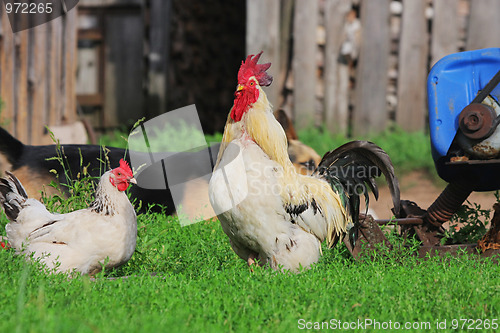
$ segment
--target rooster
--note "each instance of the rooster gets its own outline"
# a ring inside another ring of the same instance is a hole
[[[369,186],[377,199],[378,191],[374,178],[382,172],[388,181],[396,212],[399,211],[399,187],[390,158],[381,148],[367,141],[353,141],[325,154],[320,163],[312,175],[302,175],[297,173],[287,154],[287,140],[283,129],[273,115],[272,108],[262,88],[271,84],[273,78],[266,72],[271,64],[257,64],[262,52],[254,56],[250,55],[243,61],[238,73],[238,83],[233,106],[229,113],[215,167],[209,185],[209,198],[234,251],[249,264],[268,265],[274,269],[299,271],[301,267],[308,268],[319,260],[321,253],[321,243],[326,240],[330,248],[348,231],[348,225],[358,226],[360,197],[363,193],[368,204],[367,190]]]
[[[11,247],[19,254],[32,255],[44,262],[49,269],[55,268],[55,272],[70,272],[74,270],[80,273],[93,275],[101,271],[103,264],[108,268],[116,267],[125,263],[130,259],[135,249],[137,232],[137,225],[136,214],[125,192],[130,183],[136,183],[129,165],[121,159],[119,167],[104,173],[100,179],[93,202],[90,207],[65,214],[54,214],[48,211],[40,201],[28,197],[25,190],[17,178],[11,173],[7,171],[7,177],[0,179],[0,201],[8,218],[11,222],[6,225],[7,237]]]

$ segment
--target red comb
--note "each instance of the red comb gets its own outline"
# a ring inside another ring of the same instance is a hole
[[[270,67],[272,63],[258,64],[257,63],[263,51],[262,51],[256,55],[249,55],[244,62],[243,60],[238,73],[238,84],[245,84],[250,77],[255,76],[261,86],[268,86],[272,83],[273,79],[271,75],[266,72]]]
[[[122,158],[119,162],[121,168],[123,172],[124,173],[128,176],[133,177],[133,173],[128,163]]]

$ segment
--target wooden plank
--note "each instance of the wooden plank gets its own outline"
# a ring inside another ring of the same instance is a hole
[[[434,14],[432,27],[431,50],[431,67],[440,59],[446,55],[457,52],[458,51],[459,33],[459,25],[458,6],[459,2],[455,0],[434,0]]]
[[[356,78],[355,104],[353,130],[354,135],[365,135],[372,132],[378,132],[384,130],[388,120],[386,99],[387,85],[388,60],[390,51],[389,34],[389,8],[390,0],[382,0],[376,1],[366,0],[362,0],[360,4],[361,10],[360,18],[363,29]]]
[[[14,116],[14,106],[15,100],[14,96],[15,80],[14,72],[15,66],[15,51],[14,36],[7,15],[3,9],[2,11],[2,47],[2,51],[0,54],[0,66],[2,73],[0,79],[2,83],[0,87],[0,97],[2,101],[1,119],[0,120],[1,124],[6,127],[9,132],[15,135]]]
[[[3,28],[3,22],[5,21],[6,17],[4,19],[4,10],[0,9],[0,56],[3,52],[3,33],[4,35]],[[0,92],[1,94],[2,81],[2,71],[1,62],[0,64]],[[0,122],[1,120],[1,112],[2,106],[1,95],[0,96]]]
[[[166,95],[167,93],[167,74],[168,48],[170,37],[169,35],[171,18],[171,0],[151,0],[149,9],[150,15],[149,38],[149,51],[148,82],[146,107],[146,117],[151,118],[167,111]]]
[[[48,23],[50,26],[50,34],[48,42],[49,46],[49,51],[48,60],[49,64],[47,69],[48,89],[47,93],[49,100],[49,104],[47,109],[48,113],[45,125],[49,126],[52,125],[59,125],[61,122],[61,101],[63,97],[61,93],[62,57],[62,18],[60,17]]]
[[[78,39],[81,40],[81,39],[88,40],[92,40],[101,41],[103,38],[101,31],[97,30],[90,29],[88,30],[79,30],[78,33]]]
[[[144,114],[143,73],[143,43],[144,27],[142,17],[137,13],[132,14],[115,14],[107,16],[105,25],[106,33],[105,45],[107,45],[106,51],[105,80],[105,88],[104,125],[106,127],[115,127],[124,124],[133,123]]]
[[[62,116],[65,122],[71,124],[77,120],[76,97],[76,73],[77,27],[77,10],[71,10],[64,15],[63,20],[64,25],[63,46],[63,68],[62,85],[64,97],[63,100],[64,102],[62,108]]]
[[[471,50],[484,48],[497,47],[500,45],[500,21],[498,18],[500,17],[500,1],[496,0],[475,0],[470,2],[470,12],[468,30],[466,45],[466,50]]]
[[[294,19],[293,11],[294,5],[294,0],[282,0],[281,3],[280,26],[279,64],[280,66],[279,71],[279,75],[275,76],[275,82],[272,84],[276,84],[279,88],[278,101],[274,109],[283,108],[286,102],[285,87],[288,75],[291,75],[291,60],[289,56],[290,50],[292,46],[293,21]],[[292,110],[285,110],[290,119],[292,118]]]
[[[317,67],[316,62],[317,47],[315,38],[318,24],[318,0],[297,0],[295,4],[294,23],[294,46],[293,68],[294,86],[294,99],[293,106],[296,128],[301,129],[309,127],[314,124],[315,116],[316,94]]]
[[[347,136],[348,132],[348,93],[346,89],[348,77],[342,74],[348,70],[346,65],[339,62],[341,45],[342,45],[344,32],[344,26],[346,22],[346,16],[351,8],[351,0],[325,0],[325,29],[326,33],[325,46],[324,87],[324,115],[325,123],[329,131]]]
[[[28,134],[31,130],[28,121],[28,40],[29,30],[23,30],[15,34],[16,42],[16,48],[15,55],[16,59],[15,72],[15,77],[14,81],[16,86],[15,89],[15,115],[16,137],[23,142],[28,142]]]
[[[34,34],[34,45],[29,51],[30,55],[29,56],[32,64],[28,75],[29,85],[32,89],[28,90],[32,100],[32,116],[33,122],[32,127],[31,144],[37,144],[41,142],[44,134],[44,117],[47,112],[46,91],[45,91],[47,82],[45,74],[46,66],[47,44],[47,25],[43,24],[32,29]]]
[[[88,47],[78,48],[77,55],[77,59],[78,74],[76,82],[76,88],[77,97],[83,95],[98,94],[99,64],[99,47],[94,46]]]
[[[272,66],[269,71],[275,80],[271,86],[263,88],[266,93],[269,100],[273,105],[278,106],[279,101],[279,97],[283,84],[279,70],[280,70],[280,1],[256,0],[247,1],[246,51],[247,55],[252,54],[256,54],[263,50],[263,54],[260,59],[260,63],[272,62]]]
[[[82,94],[77,96],[77,102],[83,106],[102,106],[104,101],[103,95],[99,93],[95,94]]]
[[[398,85],[398,103],[396,113],[396,122],[403,129],[410,131],[415,131],[424,130],[426,121],[427,110],[426,103],[426,89],[428,46],[427,23],[425,16],[425,12],[426,2],[419,0],[406,0],[403,8],[402,21],[402,27],[399,54]]]

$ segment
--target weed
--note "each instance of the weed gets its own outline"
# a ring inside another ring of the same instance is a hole
[[[49,133],[56,146],[56,156],[49,158],[49,160],[55,160],[60,164],[64,174],[65,183],[58,183],[53,181],[48,185],[55,189],[57,194],[48,196],[42,191],[42,201],[50,211],[64,213],[88,207],[94,199],[93,196],[99,178],[91,176],[88,171],[89,164],[83,166],[83,157],[80,150],[80,170],[71,170],[66,156],[64,153],[64,148],[54,136],[49,129]],[[103,147],[104,155],[99,159],[100,163],[100,174],[109,168],[109,160],[107,156],[105,147]],[[58,178],[60,178],[56,170],[49,170]]]
[[[488,220],[490,220],[491,210],[487,209],[482,209],[479,204],[467,201],[452,217],[449,229],[444,232],[441,242],[443,245],[458,244],[477,243],[484,235],[487,231]]]

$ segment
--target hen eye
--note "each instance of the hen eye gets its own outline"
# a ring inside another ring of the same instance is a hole
[[[120,176],[121,176],[121,172],[118,172],[117,175]]]

